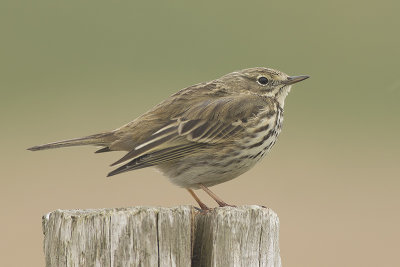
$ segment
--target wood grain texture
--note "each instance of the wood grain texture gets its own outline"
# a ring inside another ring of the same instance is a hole
[[[182,206],[172,208],[150,207],[140,207],[117,209],[79,210],[58,210],[50,213],[43,217],[44,249],[47,267],[82,266],[105,266],[109,267],[124,266],[271,266],[281,267],[280,262],[278,240],[279,222],[276,214],[269,209],[254,206],[217,208],[207,213],[199,213],[189,206]]]
[[[45,237],[44,248],[47,267],[94,266],[105,266],[109,267],[124,266],[190,266],[191,260],[191,244],[193,212],[192,207],[165,208],[141,207],[118,209],[80,210],[57,210],[43,217],[43,229]]]
[[[281,263],[279,247],[279,221],[278,217],[272,210],[258,206],[246,206],[242,207],[231,207],[219,208],[200,216],[196,216],[196,224],[193,262],[193,266],[257,266],[280,267]]]

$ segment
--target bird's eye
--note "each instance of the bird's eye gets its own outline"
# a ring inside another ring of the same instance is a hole
[[[258,82],[263,85],[266,85],[268,83],[268,79],[267,78],[262,76],[263,77],[259,77],[258,80]]]

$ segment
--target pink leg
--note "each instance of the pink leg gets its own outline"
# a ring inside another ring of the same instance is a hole
[[[200,188],[202,189],[211,197],[218,203],[220,207],[230,206],[233,207],[237,207],[233,205],[230,205],[225,202],[209,189],[202,184],[199,184]]]
[[[196,201],[199,205],[201,209],[205,211],[210,210],[198,197],[194,192],[192,189],[187,189],[188,191],[191,195]]]

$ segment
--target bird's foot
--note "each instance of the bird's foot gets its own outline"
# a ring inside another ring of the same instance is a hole
[[[238,207],[236,205],[232,205],[225,203],[227,202],[221,201],[219,201],[217,202],[220,207]]]
[[[198,203],[200,207],[201,208],[195,207],[194,207],[197,211],[202,212],[207,212],[213,210],[206,205],[200,201]]]
[[[202,208],[194,207],[194,208],[201,213],[206,213],[212,210],[212,208],[210,208],[204,205],[205,206],[200,207]]]

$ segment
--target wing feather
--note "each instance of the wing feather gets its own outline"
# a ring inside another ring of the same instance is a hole
[[[120,173],[129,171],[139,169],[156,165],[166,162],[184,157],[188,154],[194,152],[192,151],[197,151],[207,145],[205,144],[196,143],[186,146],[180,146],[168,149],[166,149],[149,154],[134,158],[134,159],[120,167],[109,173],[107,176],[112,176]]]
[[[201,145],[211,145],[226,142],[233,139],[244,130],[243,121],[247,121],[253,117],[263,108],[268,104],[265,100],[258,96],[248,95],[225,97],[210,100],[206,100],[196,104],[184,111],[164,125],[154,130],[150,136],[119,160],[112,164],[111,166],[117,165],[130,159],[134,159],[109,174],[112,175],[129,170],[151,166],[186,155]]]

